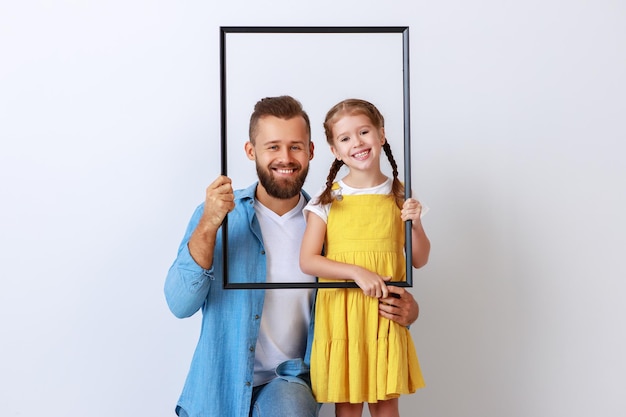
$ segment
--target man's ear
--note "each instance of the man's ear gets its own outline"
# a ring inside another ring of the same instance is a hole
[[[309,144],[309,160],[312,160],[314,157],[314,143],[311,141]]]
[[[251,160],[255,160],[256,158],[255,154],[254,145],[249,141],[247,141],[244,146],[245,152],[247,157]]]

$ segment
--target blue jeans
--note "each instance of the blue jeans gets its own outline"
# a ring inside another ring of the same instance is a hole
[[[316,402],[313,396],[311,389],[303,383],[288,381],[279,377],[274,379],[268,383],[254,388],[253,391],[250,417],[317,417],[321,405]],[[181,408],[179,411],[179,417],[188,417],[188,414]]]
[[[255,388],[254,387],[250,417],[317,417],[320,406],[315,400],[309,387],[303,383],[291,382],[281,378],[276,378],[266,384]]]

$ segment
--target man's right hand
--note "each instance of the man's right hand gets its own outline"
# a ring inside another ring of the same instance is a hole
[[[191,236],[188,243],[188,247],[190,254],[197,264],[205,269],[209,269],[213,262],[213,255],[217,232],[227,214],[234,209],[235,205],[231,179],[225,176],[221,175],[207,187],[206,192],[204,210],[199,222]]]
[[[234,195],[231,178],[221,175],[206,188],[204,212],[200,223],[207,222],[206,226],[213,226],[217,231],[227,214],[234,209],[235,205],[234,200]]]

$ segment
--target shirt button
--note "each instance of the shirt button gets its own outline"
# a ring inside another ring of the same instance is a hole
[[[253,317],[258,320],[260,317],[258,314]]]
[[[252,353],[254,350],[254,346],[250,346],[249,349]]]
[[[265,255],[265,251],[263,249],[261,252],[262,255]]]
[[[245,384],[245,386],[249,387],[251,384],[248,380]]]

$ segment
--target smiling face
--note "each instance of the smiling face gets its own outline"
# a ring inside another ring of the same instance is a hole
[[[335,157],[345,163],[351,170],[361,171],[380,170],[380,158],[382,147],[385,142],[384,129],[375,127],[369,117],[363,114],[343,114],[331,127],[332,139],[331,150]]]
[[[288,200],[293,199],[297,201],[308,172],[309,162],[313,157],[313,144],[310,140],[305,120],[299,116],[288,119],[283,119],[272,116],[265,116],[259,119],[253,141],[246,143],[246,153],[249,159],[254,160],[260,184],[257,190],[257,196],[262,203],[269,207],[272,199]]]

